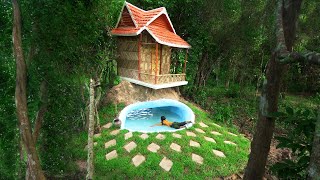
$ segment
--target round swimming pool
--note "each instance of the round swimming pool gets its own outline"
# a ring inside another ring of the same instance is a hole
[[[123,109],[120,114],[119,117],[122,123],[121,125],[121,129],[126,129],[130,131],[136,131],[145,133],[152,132],[176,131],[182,129],[176,129],[166,126],[159,126],[149,127],[153,125],[161,122],[161,116],[165,116],[168,121],[175,122],[192,121],[194,124],[195,118],[193,111],[189,107],[182,103],[178,101],[169,99],[161,99],[159,100],[151,101],[135,103],[128,106]]]

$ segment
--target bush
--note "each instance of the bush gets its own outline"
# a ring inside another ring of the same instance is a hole
[[[300,108],[294,111],[291,107],[286,107],[286,111],[278,113],[272,115],[285,124],[292,128],[287,134],[287,136],[278,136],[274,137],[279,141],[277,148],[288,148],[292,150],[293,156],[295,158],[285,160],[281,162],[276,163],[271,167],[271,171],[276,174],[280,178],[291,179],[304,179],[307,174],[307,168],[309,164],[311,151],[315,128],[315,124],[317,115],[317,111],[311,111],[307,109]]]

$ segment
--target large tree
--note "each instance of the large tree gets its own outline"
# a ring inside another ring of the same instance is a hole
[[[299,16],[302,0],[277,0],[276,21],[276,46],[272,54],[272,58],[269,60],[266,72],[266,78],[263,85],[260,99],[259,110],[259,117],[251,146],[251,150],[249,160],[246,169],[244,179],[262,179],[265,172],[265,167],[275,126],[275,118],[271,115],[278,111],[278,101],[282,77],[282,76],[286,69],[286,65],[285,64],[293,62],[303,61],[314,64],[320,64],[320,58],[318,53],[311,52],[303,53],[293,51],[294,42],[295,42],[297,20]]]
[[[33,139],[31,125],[28,115],[27,96],[27,68],[22,47],[21,28],[21,18],[20,9],[19,5],[18,0],[12,0],[13,8],[14,21],[13,26],[13,37],[14,53],[16,61],[16,89],[15,94],[17,113],[18,118],[19,122],[20,133],[22,138],[27,155],[28,174],[26,176],[27,178],[40,180],[45,179],[41,166],[38,153],[37,152],[35,140]]]

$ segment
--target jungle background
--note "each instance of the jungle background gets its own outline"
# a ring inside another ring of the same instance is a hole
[[[115,66],[116,39],[110,35],[111,29],[115,26],[124,1],[112,0],[87,0],[53,1],[20,0],[22,24],[22,39],[27,65],[27,101],[30,120],[34,125],[41,108],[45,108],[40,132],[36,142],[42,168],[46,177],[63,178],[79,176],[74,149],[78,148],[72,139],[87,129],[87,117],[89,93],[89,79],[93,76],[100,76],[102,97],[111,88],[119,83]],[[257,0],[253,1],[241,0],[219,0],[215,1],[203,0],[131,0],[130,3],[147,10],[162,6],[166,7],[176,32],[193,47],[189,52],[187,67],[187,76],[188,86],[178,88],[184,98],[198,105],[209,113],[216,120],[237,128],[249,138],[252,138],[257,117],[260,89],[265,78],[266,65],[270,59],[275,46],[275,0]],[[16,71],[12,45],[13,10],[11,1],[1,0],[0,7],[0,157],[0,179],[24,179],[26,170],[26,161],[20,135],[15,105],[15,77]],[[296,63],[288,66],[281,85],[280,110],[290,115],[310,120],[310,127],[314,127],[313,117],[316,117],[315,111],[319,105],[320,79],[320,67],[306,63]],[[310,0],[303,3],[298,21],[295,50],[301,51],[306,50],[320,52],[320,17],[320,4],[318,0]],[[301,136],[301,140],[310,151],[313,135],[298,130],[299,124],[290,120],[277,120],[276,136],[281,136],[288,141]],[[292,170],[292,177],[299,176],[303,177],[306,173],[305,169],[289,168],[298,166],[296,161],[295,165],[278,166],[273,173],[281,178],[285,168]],[[184,53],[177,50],[172,57],[176,65],[184,63]],[[269,163],[268,167],[282,159],[278,159]],[[296,115],[310,110],[309,114]]]

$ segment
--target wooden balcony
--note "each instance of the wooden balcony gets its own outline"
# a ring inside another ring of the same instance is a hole
[[[157,75],[145,73],[139,73],[138,70],[131,69],[119,68],[118,73],[121,78],[130,82],[144,86],[155,89],[159,89],[173,87],[184,85],[185,85],[189,82],[186,81],[186,74],[165,74]]]

